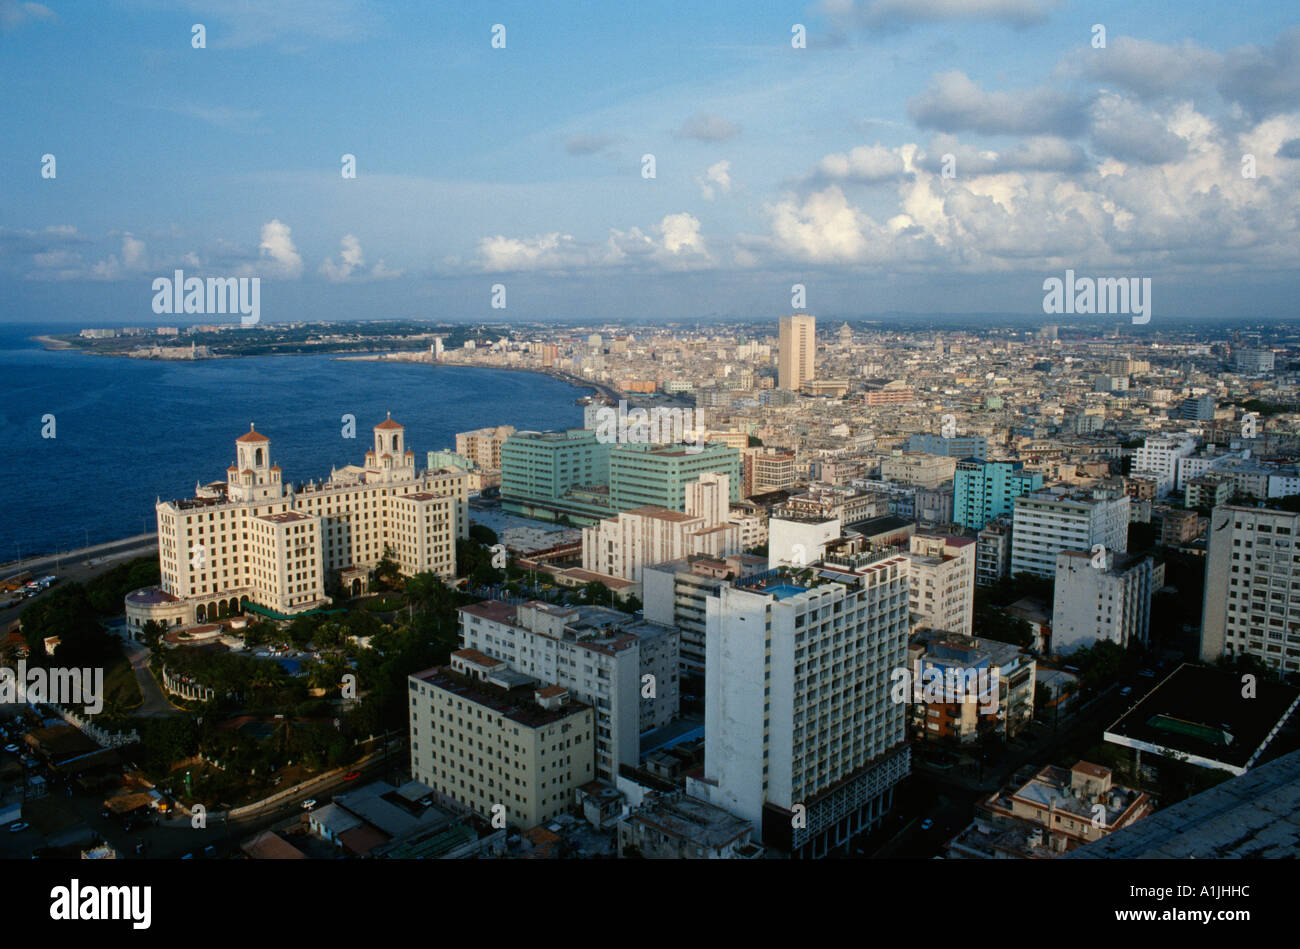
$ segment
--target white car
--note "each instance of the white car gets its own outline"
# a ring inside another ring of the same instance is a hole
[[[300,804],[301,808],[308,811],[313,809],[317,803],[314,799],[307,799]]]
[[[12,743],[5,745],[4,749],[6,752],[13,753],[18,753],[20,750],[19,745]]]

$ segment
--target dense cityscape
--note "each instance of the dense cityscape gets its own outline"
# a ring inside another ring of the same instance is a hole
[[[73,4],[0,0],[7,102],[0,229],[0,482],[0,860],[11,861],[18,936],[153,931],[178,939],[367,939],[449,909],[443,894],[471,894],[524,920],[623,884],[707,911],[721,936],[832,906],[886,926],[1019,924],[1039,938],[1106,925],[1282,923],[1300,839],[1300,26],[1283,6],[1097,0],[844,0],[454,5],[359,0]]]

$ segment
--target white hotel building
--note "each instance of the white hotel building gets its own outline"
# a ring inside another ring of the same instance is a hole
[[[811,568],[816,577],[804,583],[794,571],[771,571],[727,584],[707,599],[706,744],[704,775],[688,777],[687,793],[748,819],[766,843],[800,857],[821,857],[883,821],[892,803],[893,789],[909,773],[910,759],[906,739],[906,704],[893,702],[891,672],[906,665],[909,628],[909,565],[906,555],[887,553]]]
[[[455,575],[455,540],[469,535],[465,472],[457,468],[417,472],[413,452],[406,448],[404,427],[390,418],[375,427],[373,448],[365,454],[364,465],[333,470],[328,481],[295,487],[283,484],[280,465],[270,464],[270,439],[253,429],[236,439],[236,461],[227,470],[227,480],[197,487],[194,498],[157,503],[161,587],[134,591],[125,598],[128,623],[134,630],[153,619],[170,626],[205,622],[241,611],[249,603],[276,617],[298,613],[327,604],[325,582],[332,573],[349,593],[358,593],[367,587],[369,572],[390,548],[403,575],[429,571],[447,579]]]
[[[1064,550],[1092,551],[1094,545],[1103,545],[1108,552],[1126,552],[1130,501],[1129,496],[1076,498],[1055,497],[1044,492],[1017,497],[1014,502],[1010,572],[1012,576],[1025,573],[1043,577],[1055,577],[1058,554]]]

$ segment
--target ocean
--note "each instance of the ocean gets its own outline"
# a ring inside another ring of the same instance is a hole
[[[450,366],[344,361],[325,355],[252,357],[177,363],[90,355],[73,351],[47,351],[30,336],[68,332],[68,327],[0,325],[0,476],[5,496],[0,523],[0,563],[154,531],[155,500],[191,497],[196,484],[222,480],[235,455],[234,440],[253,424],[271,440],[271,461],[282,466],[285,483],[327,478],[333,465],[360,464],[373,441],[372,428],[390,413],[407,428],[407,442],[423,468],[426,450],[454,449],[455,433],[500,424],[543,430],[582,425],[582,410],[574,401],[588,391],[536,373]],[[343,415],[355,415],[356,438],[343,438]]]

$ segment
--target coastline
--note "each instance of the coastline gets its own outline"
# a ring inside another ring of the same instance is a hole
[[[36,335],[28,338],[40,343],[48,351],[81,351],[78,347],[49,335]]]
[[[405,355],[405,351],[389,354],[339,355],[334,359],[341,361],[395,362],[420,365],[525,372],[541,375],[567,383],[575,387],[591,390],[597,396],[615,402],[626,398],[626,394],[607,384],[589,380],[556,370],[538,367],[485,365],[474,363],[436,362],[426,359],[384,358],[388,355]],[[428,354],[418,353],[423,356]]]

